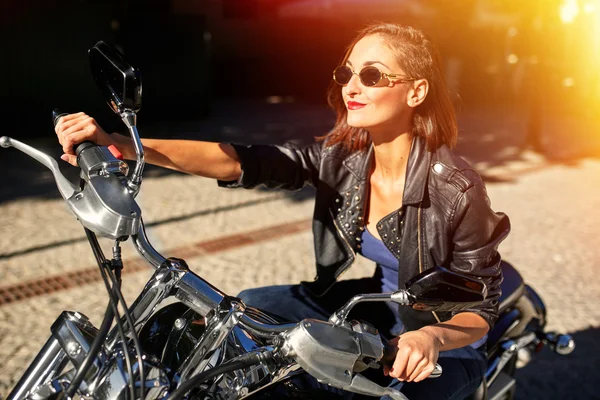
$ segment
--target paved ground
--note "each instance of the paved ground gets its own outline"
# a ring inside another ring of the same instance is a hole
[[[559,357],[546,350],[519,372],[518,399],[600,399],[593,386],[600,366],[600,308],[600,282],[595,272],[600,255],[600,186],[600,160],[589,156],[600,155],[600,137],[568,137],[562,132],[553,132],[547,142],[550,158],[544,158],[529,151],[523,152],[523,117],[480,112],[462,115],[463,136],[458,151],[474,163],[487,180],[489,193],[494,208],[510,215],[513,231],[501,248],[503,256],[517,267],[523,276],[543,297],[549,310],[549,329],[572,333],[577,341],[577,350],[571,356]],[[150,169],[139,199],[153,245],[166,256],[176,256],[168,250],[225,236],[311,218],[313,204],[311,190],[292,193],[219,189],[211,180]],[[0,150],[0,167],[9,171],[0,190],[0,288],[86,269],[93,266],[93,258],[81,229],[58,198],[48,174],[12,150]],[[190,267],[200,275],[229,294],[235,294],[244,288],[268,284],[297,282],[314,276],[311,235],[309,229],[253,244],[186,258]],[[49,326],[63,309],[80,310],[98,325],[107,300],[102,284],[97,282],[67,290],[10,303],[0,308],[0,398],[6,395],[49,334]],[[241,107],[217,107],[212,120],[152,128],[173,132],[173,136],[251,142],[304,140],[323,131],[331,121],[330,115],[320,108],[291,104],[257,105]],[[153,271],[148,269],[124,276],[124,292],[130,303]],[[362,259],[347,275],[352,278],[372,272],[371,264]],[[56,155],[58,149],[51,141],[43,140],[35,144]],[[235,115],[235,124],[226,116],[225,109],[245,110]],[[124,248],[125,261],[136,258],[130,246]],[[195,137],[188,132],[201,132]]]

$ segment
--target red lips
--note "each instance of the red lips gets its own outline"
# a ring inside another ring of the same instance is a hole
[[[366,106],[366,104],[361,103],[353,101],[349,101],[347,104],[349,110],[356,110],[362,108]]]

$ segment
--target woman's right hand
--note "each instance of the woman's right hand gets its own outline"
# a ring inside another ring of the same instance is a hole
[[[65,115],[61,117],[55,127],[55,131],[58,137],[59,142],[62,146],[64,154],[61,157],[61,159],[75,166],[77,165],[77,158],[75,152],[75,146],[84,141],[91,141],[99,145],[107,146],[112,144],[116,144],[115,138],[105,132],[98,124],[95,119],[82,112]]]

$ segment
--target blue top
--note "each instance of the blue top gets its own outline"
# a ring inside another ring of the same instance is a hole
[[[385,245],[382,241],[373,236],[367,229],[364,229],[361,236],[362,245],[360,251],[361,255],[377,264],[377,268],[381,273],[381,292],[392,292],[398,290],[398,275],[399,265],[398,260]],[[393,313],[396,319],[396,325],[392,328],[391,333],[397,335],[404,333],[404,327],[398,313],[398,307],[395,303],[389,302],[385,302]],[[477,348],[486,342],[487,336],[470,345],[472,348]]]
[[[381,273],[381,292],[392,292],[398,290],[398,261],[382,241],[373,236],[366,228],[362,233],[360,254],[366,258],[376,263],[378,269]],[[397,336],[405,332],[404,326],[398,314],[398,305],[391,302],[386,302],[386,304],[392,312],[396,319],[396,323],[390,331],[392,335]]]
[[[366,228],[362,235],[362,240],[361,253],[364,257],[377,263],[377,267],[381,270],[382,275],[381,284],[381,288],[382,292],[390,292],[398,290],[398,261],[385,245],[382,241],[373,236]]]

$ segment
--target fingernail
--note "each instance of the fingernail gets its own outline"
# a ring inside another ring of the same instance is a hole
[[[60,158],[64,161],[68,161],[68,156],[66,154],[62,154]]]

